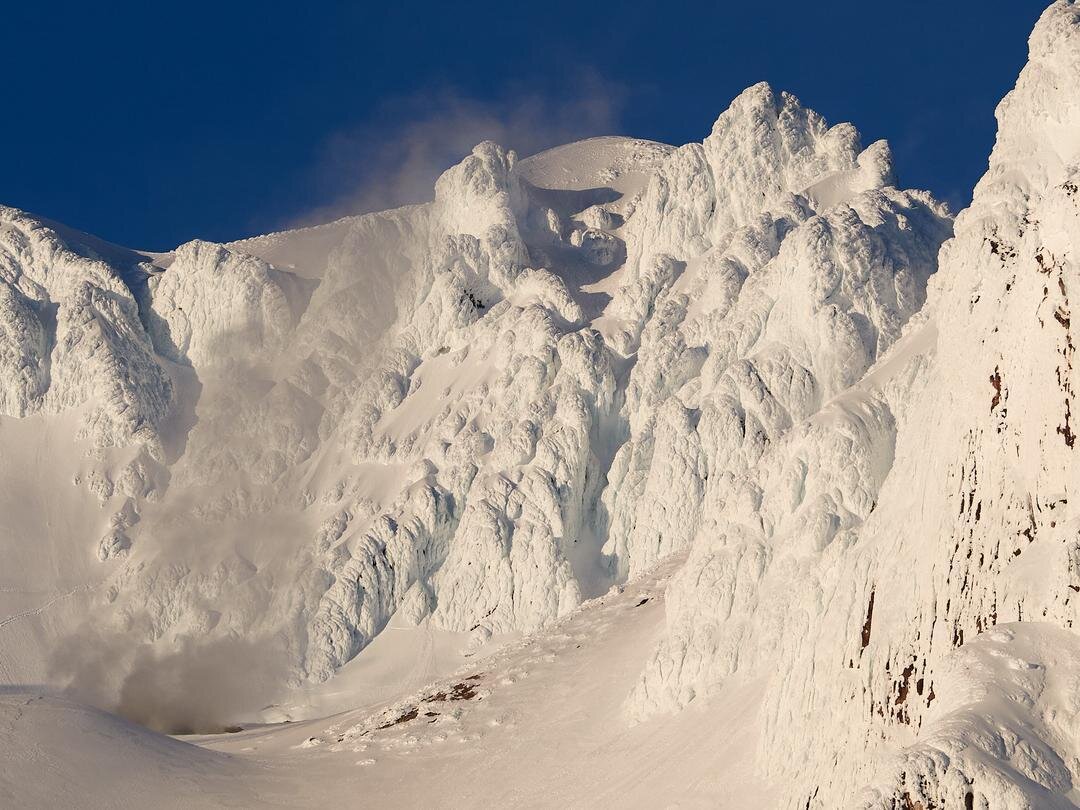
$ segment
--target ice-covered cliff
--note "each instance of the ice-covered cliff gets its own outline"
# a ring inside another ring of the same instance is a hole
[[[930,281],[926,305],[881,357],[857,358],[852,376],[830,390],[815,414],[798,422],[779,442],[766,443],[749,465],[723,464],[733,483],[717,485],[692,533],[691,554],[669,596],[669,632],[648,665],[629,704],[639,715],[683,706],[700,696],[723,691],[728,678],[756,673],[768,679],[758,763],[775,783],[787,786],[786,807],[1072,807],[1075,799],[1078,641],[1070,629],[1075,618],[1077,525],[1070,512],[1076,478],[1073,351],[1070,296],[1078,282],[1080,119],[1080,7],[1060,1],[1046,11],[1030,39],[1030,62],[998,110],[999,134],[986,175],[941,253],[939,271]]]
[[[718,490],[865,372],[920,306],[950,219],[927,194],[897,190],[884,142],[861,151],[852,126],[831,127],[791,96],[758,84],[737,98],[704,142],[676,149],[631,139],[594,139],[523,160],[491,143],[482,144],[436,183],[434,203],[221,246],[196,241],[156,257],[115,248],[8,209],[4,210],[4,398],[8,417],[78,418],[68,476],[102,506],[101,518],[55,542],[59,554],[100,557],[107,565],[79,583],[94,631],[168,645],[177,639],[266,638],[284,646],[292,682],[325,679],[368,644],[394,614],[477,636],[536,629],[692,540],[700,522],[718,519],[727,497],[754,511],[753,494]],[[27,652],[13,667],[23,677],[48,676],[48,661]],[[24,533],[32,535],[49,516],[30,516]]]
[[[628,138],[595,138],[525,158],[486,142],[437,180],[433,202],[222,245],[194,241],[164,255],[126,250],[9,208],[0,208],[0,425],[1,681],[75,681],[90,699],[112,706],[144,662],[239,641],[273,652],[272,681],[295,686],[326,681],[393,623],[471,633],[472,649],[494,636],[539,630],[676,553],[686,556],[666,595],[667,627],[623,706],[632,722],[720,699],[748,680],[762,685],[756,767],[792,807],[1071,807],[1080,651],[1070,631],[1077,592],[1075,522],[1069,516],[1075,431],[1070,297],[1080,236],[1080,8],[1060,0],[1048,9],[1031,38],[1031,61],[998,111],[1000,131],[988,173],[956,224],[928,193],[899,188],[886,143],[862,147],[852,125],[831,126],[792,96],[758,84],[738,96],[702,143],[677,148]]]

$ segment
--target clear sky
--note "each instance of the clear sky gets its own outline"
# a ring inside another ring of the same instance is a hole
[[[718,113],[745,87],[762,79],[793,93],[834,123],[849,120],[862,131],[864,144],[883,137],[892,143],[902,184],[931,189],[957,206],[967,202],[994,140],[993,109],[1026,60],[1026,37],[1048,0],[868,0],[681,3],[661,0],[578,2],[377,3],[161,2],[5,3],[0,19],[0,100],[0,201],[128,245],[162,250],[196,237],[222,241],[363,209],[425,199],[432,177],[466,153],[473,142],[489,136],[525,153],[590,134],[627,134],[679,144],[705,137]]]

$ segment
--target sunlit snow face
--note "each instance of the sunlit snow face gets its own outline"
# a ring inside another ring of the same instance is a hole
[[[1074,96],[1080,80],[1078,7],[1058,2],[1032,38],[1032,61],[1000,112],[1002,130],[987,176],[937,263],[954,223],[928,193],[898,190],[885,143],[862,149],[851,125],[831,126],[792,97],[758,84],[739,96],[703,143],[674,148],[627,138],[595,138],[524,158],[486,141],[438,179],[433,202],[220,246],[194,241],[163,257],[101,246],[11,209],[0,209],[0,540],[16,582],[0,640],[8,680],[59,682],[75,695],[167,732],[221,731],[238,717],[299,718],[345,709],[343,681],[383,707],[362,722],[288,734],[288,752],[343,746],[377,765],[356,727],[405,748],[481,739],[565,691],[569,707],[603,706],[604,724],[630,736],[671,733],[664,716],[690,706],[719,706],[760,743],[734,757],[795,806],[839,806],[870,784],[869,801],[945,806],[1070,797],[1073,555],[1068,505],[1073,470],[1072,297],[1079,216]],[[421,690],[445,669],[476,663],[521,634],[538,634],[468,682]],[[551,695],[506,699],[530,671],[551,673]],[[604,656],[572,658],[595,645]]]

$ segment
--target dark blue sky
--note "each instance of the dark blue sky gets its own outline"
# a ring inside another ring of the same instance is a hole
[[[891,140],[903,184],[931,189],[955,204],[966,202],[994,141],[993,109],[1026,60],[1026,35],[1046,4],[1041,0],[950,0],[706,3],[643,2],[531,3],[252,3],[220,2],[6,3],[0,28],[0,95],[5,116],[0,131],[0,200],[127,245],[163,250],[194,237],[223,241],[364,207],[421,198],[432,173],[458,159],[472,141],[491,135],[527,152],[569,138],[618,132],[675,143],[701,139],[734,94],[760,79],[789,90],[834,122],[851,120],[868,143],[882,136]]]

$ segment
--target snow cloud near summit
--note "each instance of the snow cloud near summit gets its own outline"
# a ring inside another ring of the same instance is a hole
[[[317,224],[350,215],[430,201],[437,176],[467,155],[478,142],[492,140],[524,157],[551,147],[593,136],[620,134],[620,117],[626,95],[624,88],[590,71],[578,75],[565,94],[556,98],[510,86],[501,90],[494,100],[479,100],[450,87],[402,98],[384,104],[364,126],[336,133],[328,139],[314,170],[314,185],[328,202],[292,218],[286,225],[295,227]]]

